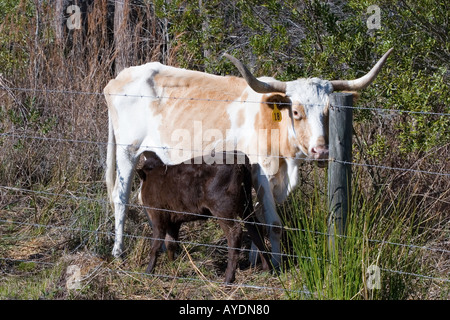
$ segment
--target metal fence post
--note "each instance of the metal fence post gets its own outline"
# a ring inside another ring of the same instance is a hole
[[[328,222],[329,244],[329,249],[333,252],[335,248],[335,235],[344,235],[345,231],[347,216],[351,208],[351,166],[348,162],[352,162],[352,121],[353,115],[352,108],[346,108],[341,106],[352,106],[353,102],[353,95],[350,93],[333,93],[330,97],[329,120],[329,156],[330,160],[328,168],[328,199],[329,217]]]

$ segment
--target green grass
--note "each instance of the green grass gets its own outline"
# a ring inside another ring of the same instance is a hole
[[[363,192],[361,186],[357,183],[353,190],[352,209],[348,217],[345,236],[336,238],[334,248],[329,246],[328,227],[328,213],[326,196],[315,188],[310,198],[300,197],[298,193],[292,196],[288,205],[283,207],[284,215],[289,218],[287,223],[293,230],[287,230],[289,244],[287,250],[299,258],[287,260],[287,272],[291,274],[290,280],[284,283],[291,299],[381,299],[440,298],[449,294],[449,282],[443,282],[431,291],[433,281],[416,275],[433,276],[437,271],[433,259],[428,259],[434,252],[410,246],[425,246],[437,236],[432,228],[428,228],[435,219],[421,204],[416,204],[409,195],[399,192],[393,196],[387,189],[381,188],[374,194]]]
[[[53,283],[56,283],[59,277],[60,271],[58,267],[45,268],[37,263],[29,262],[21,262],[17,264],[16,276],[8,277],[2,277],[0,288],[0,300],[7,299],[32,300],[41,299],[53,299],[56,293],[57,289],[49,290]]]

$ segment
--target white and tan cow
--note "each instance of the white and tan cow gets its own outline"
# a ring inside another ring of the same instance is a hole
[[[106,180],[109,196],[115,212],[115,242],[112,254],[117,257],[122,254],[123,246],[122,240],[124,224],[135,165],[140,155],[147,151],[154,151],[164,163],[171,164],[179,163],[203,154],[211,154],[212,150],[222,151],[239,150],[247,154],[252,163],[253,181],[266,223],[271,226],[269,231],[272,253],[272,261],[276,267],[280,261],[281,222],[274,205],[283,202],[297,184],[298,166],[299,159],[327,160],[328,156],[327,134],[328,128],[327,113],[330,93],[339,90],[357,91],[363,89],[373,81],[390,53],[391,48],[364,77],[354,80],[337,80],[331,81],[314,78],[283,82],[270,78],[255,78],[241,62],[226,54],[244,77],[220,76],[166,66],[156,62],[125,69],[105,87],[104,94],[108,105],[109,119],[109,132]]]

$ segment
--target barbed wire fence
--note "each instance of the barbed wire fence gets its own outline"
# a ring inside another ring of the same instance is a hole
[[[91,144],[101,146],[107,146],[108,142],[85,139],[70,139],[66,138],[32,135],[27,133],[13,131],[0,133],[0,138],[11,139],[23,139],[38,140],[51,143]],[[108,207],[109,203],[106,199],[96,199],[85,196],[78,196],[69,191],[65,194],[55,192],[35,190],[15,187],[0,184],[0,190],[21,194],[32,194],[38,196],[55,196],[80,201],[91,201]],[[0,218],[0,223],[7,225],[26,226],[35,228],[54,229],[99,235],[114,236],[114,232],[76,228],[65,226],[37,223]],[[335,161],[344,164],[390,170],[433,175],[446,178],[450,177],[450,173],[408,168],[392,167],[383,165],[341,161],[334,159],[325,159],[322,161]],[[68,90],[23,88],[0,85],[0,90],[9,92],[16,91],[38,93],[103,96],[103,93]],[[413,250],[427,250],[444,254],[450,254],[450,250],[412,244],[405,244],[375,239],[366,240],[372,243],[409,248]],[[345,108],[368,110],[376,112],[391,112],[429,115],[445,117],[450,115],[450,113],[429,112],[363,107],[341,106]],[[119,273],[149,276],[155,276],[161,278],[182,280],[190,282],[205,281],[199,278],[185,277],[157,274],[150,274],[128,270],[114,270]],[[449,283],[449,279],[385,268],[381,268],[382,271]],[[231,102],[231,100],[224,100],[172,97],[151,96],[141,95],[120,95],[126,97],[160,99],[165,98],[169,99],[198,100],[206,103],[219,102]],[[230,286],[235,286],[258,290],[268,290],[285,291],[290,289],[279,287],[258,286],[243,283]],[[219,249],[228,249],[227,246],[204,243],[198,243],[189,241],[171,240],[179,244],[186,245],[202,246]],[[52,266],[54,263],[30,259],[14,259],[10,257],[0,257],[0,260],[14,262],[32,262]],[[294,228],[288,228],[292,231],[303,232],[310,232],[320,235],[329,236],[329,234],[313,230]],[[125,237],[138,239],[155,240],[155,238],[140,235],[124,234]],[[179,212],[158,208],[149,208],[169,212],[207,217],[193,212]],[[282,256],[300,259],[312,259],[307,257],[288,254],[281,254]],[[161,146],[145,146],[149,148],[158,148],[180,150],[184,149]],[[130,207],[146,208],[145,207],[132,204],[126,204]],[[244,101],[241,103],[262,103],[259,101]],[[251,249],[235,248],[239,250],[249,252]],[[216,281],[210,281],[218,285],[223,285],[223,283]],[[211,219],[225,219],[217,217],[206,216]],[[301,290],[294,290],[294,292],[311,293]],[[255,223],[262,226],[270,226],[260,222]],[[284,157],[267,155],[271,157],[286,158]],[[306,161],[313,161],[308,159],[298,159]],[[242,222],[241,220],[229,219],[230,220]],[[128,147],[128,145],[117,145],[123,147]],[[346,237],[344,234],[338,237]],[[187,150],[193,152],[197,150]]]

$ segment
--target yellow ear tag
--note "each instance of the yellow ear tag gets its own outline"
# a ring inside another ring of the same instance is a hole
[[[278,109],[276,104],[274,104],[274,108],[272,113],[272,117],[273,121],[280,122],[281,122],[282,118],[282,115],[279,109]]]

